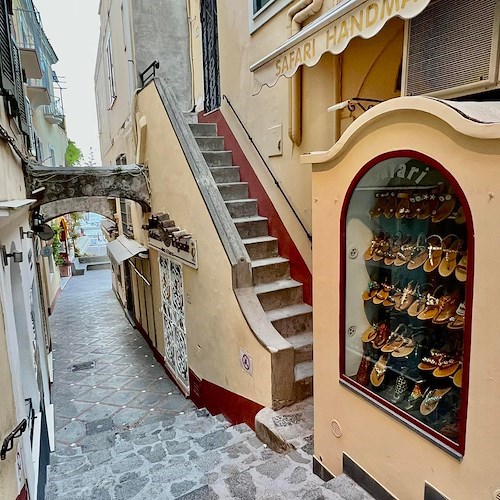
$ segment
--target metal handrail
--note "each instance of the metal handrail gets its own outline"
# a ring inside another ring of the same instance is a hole
[[[247,129],[240,118],[237,112],[226,95],[222,95],[223,99],[227,102],[247,136],[248,139],[252,145],[259,156],[264,165],[271,176],[275,184],[281,193],[295,217],[306,234],[310,242],[312,242],[312,236],[307,229],[305,225],[300,218],[288,197],[281,186],[279,181],[275,176],[268,164],[261,153]]]
[[[140,79],[141,83],[141,88],[145,87],[148,82],[155,78],[156,74],[156,69],[158,69],[160,65],[159,61],[158,60],[154,60],[144,71],[139,74]],[[146,73],[150,72],[150,74]]]
[[[5,460],[7,452],[13,449],[13,443],[15,438],[19,438],[25,431],[27,428],[27,420],[23,419],[15,428],[4,440],[2,446],[0,450],[0,460]]]

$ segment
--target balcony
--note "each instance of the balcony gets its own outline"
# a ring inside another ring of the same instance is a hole
[[[23,44],[19,44],[19,49],[22,67],[24,70],[27,78],[38,79],[42,79],[42,70],[38,53],[34,45],[31,45],[27,43]]]
[[[41,105],[50,105],[51,103],[50,95],[46,84],[43,79],[28,79],[26,89],[27,93],[27,97],[29,98],[31,106],[34,109]]]
[[[43,109],[45,118],[49,123],[58,125],[62,123],[64,119],[64,111],[62,107],[60,99],[56,97],[53,97],[52,101],[49,105],[45,105]]]

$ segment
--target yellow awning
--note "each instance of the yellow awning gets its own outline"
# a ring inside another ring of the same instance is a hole
[[[342,53],[353,38],[360,37],[367,39],[376,35],[391,18],[398,17],[405,19],[411,19],[421,13],[429,4],[431,0],[350,0],[330,10],[308,25],[269,54],[251,66],[250,71],[254,73],[254,95],[258,93],[264,85],[270,87],[274,86],[280,77],[291,77],[301,65],[312,66],[316,65],[323,54],[327,52],[338,54]]]

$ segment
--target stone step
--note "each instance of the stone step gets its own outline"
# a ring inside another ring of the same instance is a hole
[[[224,151],[224,137],[194,137],[201,151],[205,152],[216,151]]]
[[[295,377],[294,390],[295,398],[299,401],[305,399],[313,394],[313,362],[309,361],[295,365],[294,370]]]
[[[241,238],[244,239],[259,237],[264,236],[268,234],[268,220],[266,217],[256,216],[251,217],[237,218],[232,219],[236,227]]]
[[[202,154],[206,162],[209,167],[232,166],[232,151],[202,151]]]
[[[89,469],[85,470],[79,469],[72,472],[68,470],[65,475],[52,476],[52,469],[48,485],[46,499],[72,498],[72,494],[89,488],[93,491],[105,489],[114,489],[116,493],[122,483],[126,486],[126,477],[136,477],[135,472],[150,479],[150,484],[157,479],[156,487],[163,487],[175,480],[184,481],[188,472],[190,477],[193,470],[193,463],[198,457],[200,462],[208,471],[212,471],[219,455],[228,456],[227,466],[233,461],[235,451],[255,436],[252,430],[245,424],[239,424],[234,426],[179,441],[164,431],[158,433],[154,442],[142,438],[134,441],[118,440],[113,447],[89,458]],[[165,498],[159,489],[156,496],[144,495],[140,498]],[[92,466],[92,457],[99,461],[98,465]],[[260,447],[259,443],[255,441],[253,446]],[[95,498],[93,495],[83,498]],[[175,433],[175,427],[170,433]],[[247,469],[251,464],[246,464]]]
[[[312,330],[312,308],[310,305],[302,303],[268,311],[266,313],[268,318],[276,329],[280,332],[283,337],[288,337]]]
[[[244,182],[232,182],[228,183],[218,183],[217,186],[220,192],[222,197],[224,201],[233,200],[239,200],[243,199],[248,198],[248,183]]]
[[[288,305],[297,304],[303,301],[303,284],[292,279],[287,279],[285,280],[279,280],[255,286],[255,291],[259,299],[264,310],[267,311],[273,309],[284,307]]]
[[[290,274],[290,268],[288,259],[278,256],[264,259],[260,259],[251,261],[253,284],[258,285],[272,282],[278,280],[289,278]]]
[[[209,168],[216,183],[231,183],[240,182],[240,170],[238,166],[231,166],[227,167],[215,167]]]
[[[300,334],[287,337],[287,341],[291,343],[294,348],[294,358],[295,364],[299,364],[303,362],[308,362],[313,360],[313,331],[308,331]]]
[[[238,218],[250,216],[254,216],[258,214],[257,204],[257,200],[248,198],[247,199],[235,200],[229,200],[225,201],[226,206],[232,218]]]
[[[188,124],[197,124],[198,122],[198,114],[194,112],[184,112],[183,115],[185,119]]]
[[[217,136],[217,128],[216,124],[202,123],[197,123],[193,124],[188,124],[195,137],[213,137]]]
[[[251,238],[247,238],[242,240],[250,257],[251,260],[256,260],[265,258],[274,257],[278,255],[278,242],[277,238],[270,236],[261,236],[259,237]]]
[[[142,439],[150,440],[150,437],[166,429],[176,429],[176,439],[183,439],[189,436],[194,437],[200,436],[212,429],[217,430],[229,427],[231,425],[222,415],[212,416],[206,409],[202,408],[195,411],[177,415],[170,420],[149,421],[149,423],[141,423],[137,427],[123,430],[120,428],[115,429],[109,438],[109,432],[99,432],[88,435],[80,441],[81,446],[71,447],[65,447],[64,454],[60,454],[56,447],[56,453],[51,455],[51,463],[63,463],[67,461],[71,462],[75,457],[108,449],[114,444],[117,439],[132,440]]]

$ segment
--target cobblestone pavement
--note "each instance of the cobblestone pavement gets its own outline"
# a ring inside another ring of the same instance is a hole
[[[206,500],[227,499],[250,500],[323,500],[370,500],[369,496],[345,475],[325,483],[312,473],[310,444],[284,455],[275,453],[258,440],[253,431],[245,424],[231,426],[222,416],[212,416],[204,409],[198,410],[179,391],[156,362],[141,335],[130,326],[111,289],[110,271],[92,271],[70,280],[64,290],[51,320],[54,354],[54,377],[53,394],[56,416],[56,451],[51,456],[45,500],[132,500],[161,499]]]

